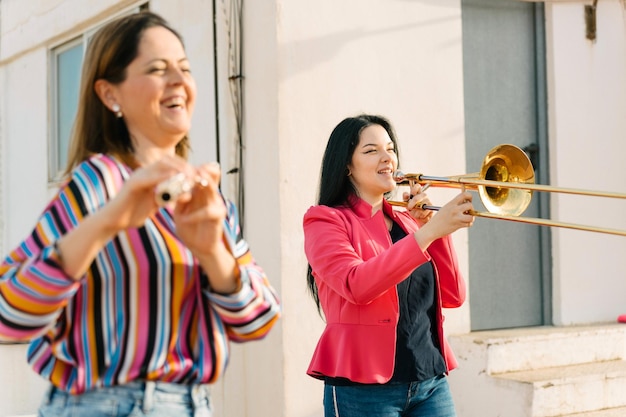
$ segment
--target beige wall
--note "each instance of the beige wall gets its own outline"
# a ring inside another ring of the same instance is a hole
[[[283,338],[284,416],[309,417],[321,415],[322,383],[305,375],[307,365],[323,324],[306,292],[305,282],[306,260],[303,253],[302,216],[308,207],[314,203],[322,153],[331,130],[342,118],[362,112],[378,113],[388,116],[395,124],[400,139],[404,165],[416,169],[446,169],[455,172],[464,170],[460,8],[458,1],[417,2],[368,0],[316,1],[278,1],[275,7],[248,2],[246,49],[247,53],[247,125],[250,161],[249,170],[251,178],[267,178],[266,185],[251,186],[252,201],[265,202],[272,210],[250,210],[248,219],[257,227],[248,230],[250,241],[278,253],[281,258],[281,285],[284,303]],[[460,232],[456,237],[465,269],[466,263],[466,234]],[[462,328],[468,319],[465,313],[449,323]],[[276,246],[267,246],[267,233],[277,236]],[[269,215],[277,223],[262,221]]]
[[[623,160],[626,150],[626,4],[619,0],[601,0],[597,7],[597,39],[594,43],[586,39],[584,21],[584,2],[546,5],[548,51],[549,127],[551,183],[564,187],[624,192],[626,188],[626,165]],[[615,321],[617,316],[626,312],[626,263],[623,258],[626,251],[626,237],[562,229],[553,229],[554,291],[554,323],[563,325],[611,321]],[[626,230],[625,200],[573,196],[553,193],[552,201],[553,217],[562,221]]]

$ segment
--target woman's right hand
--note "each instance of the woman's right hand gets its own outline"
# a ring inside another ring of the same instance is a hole
[[[67,275],[77,280],[82,278],[85,272],[97,254],[108,241],[116,234],[125,229],[142,226],[148,217],[155,213],[159,207],[155,197],[155,189],[158,184],[179,172],[189,173],[192,179],[193,168],[189,166],[185,160],[176,156],[167,156],[156,162],[135,170],[125,182],[116,195],[98,211],[84,218],[79,225],[57,240],[56,244],[62,267]],[[191,197],[187,195],[178,197],[182,201]]]
[[[461,228],[467,227],[471,227],[474,221],[472,199],[472,194],[467,191],[463,191],[445,205],[441,207],[435,215],[430,220],[414,233],[414,237],[422,250],[426,250],[434,240],[450,234]]]
[[[166,156],[160,160],[144,167],[139,168],[133,172],[114,198],[102,209],[108,220],[111,229],[113,233],[129,228],[142,226],[148,217],[152,215],[160,208],[155,198],[155,189],[157,185],[177,174],[183,172],[193,179],[194,175],[193,168],[183,159],[177,156]],[[189,195],[181,195],[179,199],[188,199]]]

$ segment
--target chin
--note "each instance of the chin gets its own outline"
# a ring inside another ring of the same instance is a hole
[[[395,181],[390,181],[386,188],[387,191],[385,191],[386,193],[394,191],[396,189],[397,185]]]
[[[172,129],[167,132],[167,134],[176,139],[179,141],[189,134],[189,130],[190,129],[187,128],[183,129]]]

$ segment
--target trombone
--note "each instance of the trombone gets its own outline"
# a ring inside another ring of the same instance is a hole
[[[523,150],[516,146],[509,144],[501,144],[491,149],[485,157],[479,173],[468,174],[446,177],[429,176],[421,174],[405,173],[397,170],[394,174],[394,179],[398,185],[417,183],[449,188],[464,188],[471,191],[478,191],[481,201],[486,208],[488,212],[469,211],[472,216],[546,226],[567,228],[571,229],[626,236],[626,231],[621,230],[554,221],[547,219],[527,217],[520,217],[531,202],[533,191],[556,192],[567,194],[626,199],[626,194],[570,188],[555,187],[547,185],[535,184],[534,170],[529,158]],[[422,205],[421,209],[438,211],[441,207],[426,205]],[[406,207],[408,202],[389,201],[391,205]]]

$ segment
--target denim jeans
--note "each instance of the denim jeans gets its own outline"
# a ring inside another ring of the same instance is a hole
[[[175,417],[179,416],[200,417],[212,417],[208,387],[201,385],[191,386],[158,382],[132,382],[124,385],[100,388],[92,390],[80,395],[71,395],[55,388],[50,388],[38,412],[38,417],[72,417],[77,416],[100,417],[136,417],[140,416],[161,417]]]
[[[407,383],[395,383],[380,385],[334,386],[326,384],[324,390],[324,417],[455,417],[456,413],[447,379],[444,374],[424,381]]]

